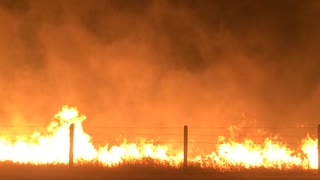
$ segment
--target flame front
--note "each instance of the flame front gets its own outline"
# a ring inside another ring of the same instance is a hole
[[[46,164],[64,164],[68,163],[69,153],[69,127],[72,122],[75,126],[74,133],[74,153],[75,163],[96,161],[106,166],[116,166],[127,161],[143,161],[146,159],[154,159],[156,162],[165,163],[176,167],[183,163],[183,154],[182,150],[174,150],[171,146],[164,144],[159,144],[142,138],[139,143],[128,143],[125,139],[122,144],[111,146],[107,144],[101,147],[95,147],[92,142],[90,136],[83,131],[82,122],[87,118],[79,114],[78,110],[73,107],[63,106],[61,111],[56,114],[47,129],[47,133],[43,134],[36,132],[28,139],[23,138],[13,141],[5,137],[0,137],[0,162],[9,161],[17,163]],[[216,150],[209,154],[204,154],[188,158],[190,162],[198,164],[203,167],[209,167],[223,169],[228,169],[233,167],[254,168],[259,167],[279,169],[286,169],[299,167],[303,169],[318,169],[318,159],[317,140],[307,136],[302,142],[300,148],[296,151],[292,150],[276,138],[267,137],[263,143],[257,144],[253,140],[249,139],[239,142],[232,138],[219,137],[216,146]]]

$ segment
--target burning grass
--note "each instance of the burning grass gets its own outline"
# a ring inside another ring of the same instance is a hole
[[[241,179],[263,179],[267,178],[278,179],[293,179],[291,178],[300,179],[315,179],[319,178],[316,170],[305,170],[298,167],[284,170],[265,168],[255,168],[249,169],[241,167],[231,167],[227,170],[216,169],[212,168],[204,168],[197,164],[191,164],[186,168],[181,167],[183,166],[175,167],[166,164],[160,163],[151,159],[146,159],[142,161],[131,161],[125,162],[113,167],[104,167],[101,163],[97,162],[78,163],[72,168],[65,164],[44,164],[40,165],[28,164],[20,164],[9,162],[4,162],[0,163],[0,179],[60,179],[64,180],[71,179],[83,179],[87,178],[94,179],[101,179],[105,178],[110,179],[187,179],[228,179],[232,178]]]
[[[44,135],[37,132],[33,134],[30,141],[26,140],[19,140],[12,142],[0,138],[0,162],[11,162],[30,165],[31,164],[42,166],[48,164],[62,166],[68,163],[69,155],[69,127],[71,123],[75,125],[74,134],[74,156],[76,168],[86,166],[115,168],[120,168],[128,166],[132,169],[149,169],[153,167],[156,169],[168,168],[166,169],[179,169],[183,161],[183,152],[179,149],[173,149],[167,144],[161,144],[143,139],[138,142],[129,142],[125,141],[117,145],[111,145],[107,144],[103,146],[95,147],[91,140],[91,136],[85,133],[81,123],[87,118],[83,115],[80,115],[77,109],[73,107],[63,106],[61,111],[56,114],[53,120],[48,127],[48,133]],[[249,138],[242,141],[238,141],[234,138],[228,139],[221,137],[219,141],[216,145],[216,150],[209,154],[203,154],[189,157],[189,163],[192,168],[216,170],[220,172],[228,172],[243,171],[243,169],[258,169],[262,168],[274,170],[306,170],[317,169],[317,141],[309,137],[302,142],[301,148],[298,152],[291,149],[276,138],[267,137],[262,144],[258,144]]]

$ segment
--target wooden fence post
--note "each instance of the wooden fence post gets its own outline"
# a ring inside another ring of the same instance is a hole
[[[188,161],[188,127],[186,124],[184,127],[184,158],[183,167],[186,168],[188,164],[187,165]]]
[[[71,124],[70,127],[70,139],[69,154],[69,167],[73,167],[73,160],[74,158],[73,155],[74,157],[73,153],[74,149],[73,151],[74,147],[73,148],[74,144],[74,124]]]
[[[320,174],[320,124],[318,124],[318,174]]]

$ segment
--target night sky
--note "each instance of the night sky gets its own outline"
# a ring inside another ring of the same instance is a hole
[[[79,111],[87,116],[86,126],[114,126],[123,127],[123,131],[136,131],[125,127],[134,126],[143,127],[148,126],[173,127],[185,125],[203,127],[227,126],[231,125],[242,126],[279,127],[305,125],[314,125],[320,122],[320,22],[320,0],[298,0],[214,0],[203,1],[179,0],[162,1],[142,0],[93,0],[68,0],[42,1],[20,0],[0,0],[0,124],[20,125],[33,124],[46,125],[57,111],[65,104],[78,107]]]

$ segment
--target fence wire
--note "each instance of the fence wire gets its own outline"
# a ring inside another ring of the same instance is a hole
[[[218,142],[218,137],[221,136],[225,137],[227,141],[231,139],[238,143],[245,139],[251,139],[255,142],[263,143],[266,138],[276,138],[277,141],[289,146],[296,146],[301,145],[303,139],[309,136],[316,139],[318,132],[318,126],[305,126],[297,127],[289,126],[284,128],[282,127],[268,127],[248,126],[239,128],[235,127],[231,133],[230,126],[207,127],[188,126],[188,137],[189,141],[188,144],[193,145],[209,145],[215,146]],[[92,142],[98,144],[114,144],[121,143],[125,138],[128,143],[133,142],[138,142],[140,138],[144,138],[148,141],[149,139],[151,143],[168,144],[175,144],[179,145],[183,144],[183,126],[180,127],[176,126],[161,127],[157,126],[143,126],[145,127],[137,126],[85,126],[83,131],[92,137]],[[47,132],[46,127],[41,125],[18,125],[14,126],[10,125],[0,125],[0,137],[4,137],[8,136],[13,137],[26,136],[30,136],[37,132],[41,135],[48,135],[53,134]]]

